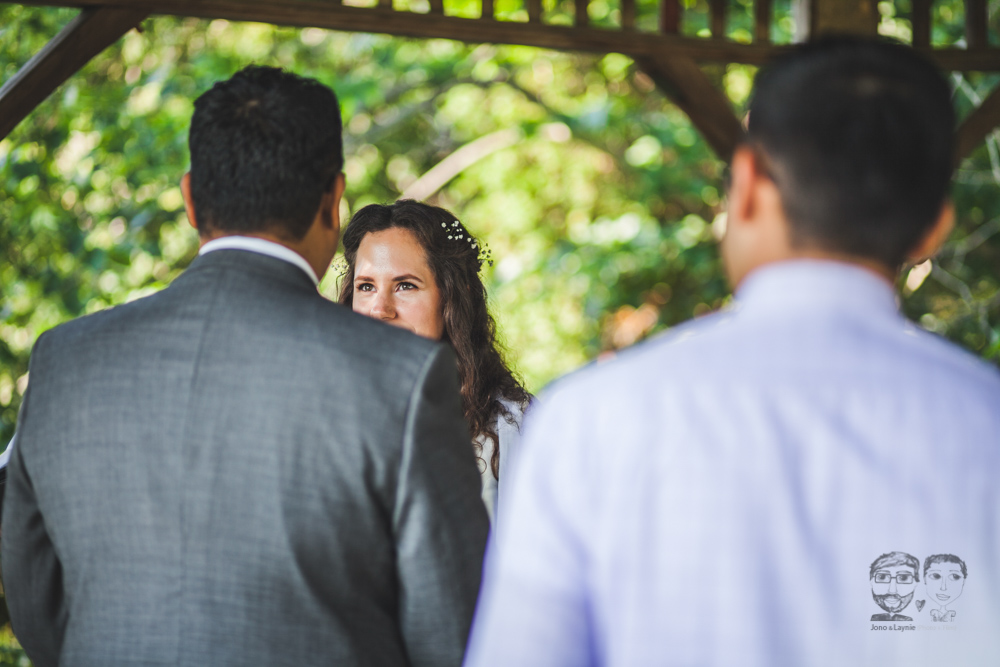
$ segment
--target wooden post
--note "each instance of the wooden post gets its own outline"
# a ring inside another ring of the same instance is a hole
[[[443,0],[430,0],[430,13],[439,15],[443,15],[444,11],[443,6]]]
[[[986,0],[965,0],[965,26],[967,49],[982,49],[987,47],[987,16],[988,6]]]
[[[770,31],[772,16],[772,0],[754,0],[754,42],[766,44],[770,42]]]
[[[814,38],[825,33],[837,33],[872,36],[877,35],[879,16],[877,9],[876,0],[806,0],[810,3],[809,14],[809,31],[808,38]]]
[[[932,0],[912,0],[912,46],[919,49],[930,48],[931,30],[931,18]]]
[[[678,34],[680,30],[681,20],[681,13],[680,0],[661,0],[660,5],[660,32],[667,34]]]
[[[574,24],[579,27],[586,27],[589,23],[588,6],[589,2],[588,0],[575,0],[575,19]]]
[[[527,0],[527,6],[529,17],[529,22],[534,23],[540,23],[542,19],[542,4],[541,0]]]
[[[620,13],[621,11],[621,25],[623,30],[633,30],[635,27],[635,0],[621,0]]]
[[[393,10],[393,0],[378,0],[378,7],[382,9],[389,10]]]
[[[712,37],[716,39],[724,39],[726,27],[726,12],[727,0],[710,0],[710,28]]]
[[[88,61],[116,41],[127,32],[138,25],[148,15],[147,11],[103,7],[83,10],[67,26],[0,88],[0,139],[4,138],[28,115],[58,87],[85,65]]]

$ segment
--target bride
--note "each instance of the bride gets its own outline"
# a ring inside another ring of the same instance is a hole
[[[488,311],[486,290],[478,274],[487,256],[478,240],[447,210],[410,200],[402,200],[390,205],[369,205],[354,214],[343,236],[347,268],[341,281],[340,302],[365,315],[451,345],[457,356],[463,410],[471,429],[483,485],[483,500],[495,529],[500,508],[504,505],[502,484],[518,446],[520,422],[531,397],[506,364],[501,353],[494,320]]]

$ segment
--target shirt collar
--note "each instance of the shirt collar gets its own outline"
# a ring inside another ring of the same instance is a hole
[[[759,268],[748,275],[734,295],[739,310],[806,309],[814,306],[821,308],[837,307],[898,315],[899,311],[898,299],[894,288],[890,283],[870,270],[854,264],[829,260],[798,259],[772,263]]]
[[[309,277],[315,286],[319,284],[319,278],[313,269],[303,257],[294,251],[277,243],[256,237],[234,235],[220,237],[205,243],[199,251],[200,255],[219,250],[240,250],[252,252],[276,258],[292,264],[303,270]]]

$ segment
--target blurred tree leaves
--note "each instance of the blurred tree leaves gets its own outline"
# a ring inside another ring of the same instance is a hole
[[[464,149],[466,162],[434,187],[429,200],[452,210],[491,247],[495,264],[486,270],[491,297],[514,362],[534,389],[600,354],[721,306],[729,298],[713,241],[722,224],[723,168],[691,125],[624,56],[565,54],[524,47],[480,45],[189,19],[154,18],[97,57],[38,108],[0,147],[0,445],[10,437],[26,379],[28,353],[38,334],[61,321],[145,295],[168,284],[195,256],[198,239],[186,222],[177,183],[187,166],[186,132],[195,97],[249,62],[281,66],[331,85],[340,97],[345,123],[347,192],[344,214],[371,202],[392,201],[449,156]],[[904,275],[904,309],[910,317],[987,357],[998,359],[1000,160],[994,138],[961,166],[953,189],[960,218],[954,240],[932,272],[926,266]],[[5,81],[74,15],[74,11],[0,5],[0,71]],[[746,105],[755,69],[733,65],[711,69],[739,111]],[[956,76],[956,102],[963,114],[998,81],[995,75]],[[749,39],[750,3],[733,10],[729,30],[733,39]],[[908,28],[907,9],[902,2],[883,15],[883,32]],[[792,27],[785,4],[778,2],[773,30],[777,41],[789,41]],[[686,31],[700,34],[696,16],[705,0],[685,2]],[[593,2],[591,16],[614,26],[618,9]],[[572,2],[546,4],[549,18],[572,18]],[[498,3],[499,13],[518,19],[520,3]],[[336,293],[337,272],[331,271],[321,286],[328,296]],[[960,39],[940,25],[934,40]],[[459,1],[451,11],[469,13],[473,3]],[[935,4],[938,14],[959,1]]]

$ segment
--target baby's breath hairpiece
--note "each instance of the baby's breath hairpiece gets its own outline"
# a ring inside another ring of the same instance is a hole
[[[348,273],[349,265],[345,256],[342,252],[334,260],[331,265],[330,270],[343,277]]]
[[[481,242],[476,239],[466,230],[462,226],[458,220],[454,220],[449,227],[448,223],[442,222],[441,225],[444,229],[448,240],[457,241],[464,241],[468,243],[473,250],[478,250],[477,257],[477,261],[481,269],[484,263],[493,266],[492,253],[486,244]]]

